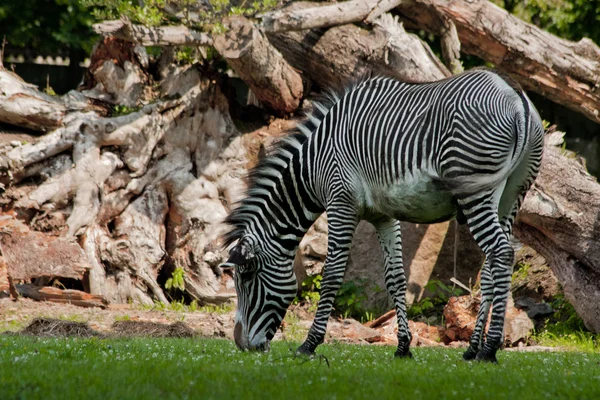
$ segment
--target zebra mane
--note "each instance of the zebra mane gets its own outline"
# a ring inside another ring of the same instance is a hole
[[[368,75],[350,84],[346,85],[338,90],[332,89],[326,90],[324,94],[315,98],[311,102],[311,108],[305,113],[304,117],[299,118],[294,128],[288,130],[284,136],[269,147],[263,156],[261,156],[257,164],[247,175],[247,190],[244,197],[230,213],[224,222],[231,228],[223,236],[223,246],[228,247],[243,236],[248,220],[248,212],[249,201],[252,197],[253,190],[261,187],[268,188],[263,182],[272,180],[272,170],[284,172],[288,167],[293,157],[297,155],[302,145],[319,126],[333,105],[339,101],[343,96],[370,78]]]

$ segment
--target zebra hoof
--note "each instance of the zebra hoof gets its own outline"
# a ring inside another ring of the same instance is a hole
[[[296,351],[296,355],[301,356],[314,356],[315,354],[314,349],[311,348],[305,344],[301,344]]]
[[[471,347],[469,347],[465,352],[463,355],[463,359],[467,361],[471,361],[477,358],[478,353],[479,352]]]
[[[413,357],[411,352],[410,351],[409,347],[410,341],[407,341],[409,342],[399,344],[399,345],[394,355],[397,358],[411,358]]]
[[[481,362],[487,362],[495,364],[499,363],[498,362],[496,356],[496,352],[494,349],[493,351],[484,349],[477,353],[475,360]]]
[[[413,357],[412,353],[410,351],[402,352],[398,350],[397,350],[394,355],[395,358],[401,358],[412,359]]]

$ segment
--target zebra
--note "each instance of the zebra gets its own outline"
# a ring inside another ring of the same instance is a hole
[[[412,357],[405,299],[407,284],[403,267],[400,222],[434,223],[456,218],[459,223],[466,223],[473,237],[486,256],[481,275],[482,301],[468,349],[463,355],[464,359],[497,362],[496,353],[503,341],[503,326],[515,253],[510,243],[515,216],[540,167],[543,150],[544,129],[536,109],[518,84],[500,72],[488,69],[476,69],[439,81],[424,83],[406,83],[387,77],[372,77],[349,86],[338,94],[330,94],[325,101],[315,102],[310,113],[291,133],[279,141],[251,172],[246,196],[225,220],[230,229],[223,237],[223,245],[231,249],[223,267],[235,268],[234,281],[238,300],[233,337],[239,349],[266,351],[298,289],[291,262],[300,240],[319,215],[327,213],[328,244],[317,311],[306,339],[296,353],[312,355],[324,339],[335,296],[342,283],[355,229],[360,219],[374,224],[384,255],[384,273],[387,290],[394,302],[398,323],[396,357]],[[483,332],[492,307],[491,320],[487,334]]]

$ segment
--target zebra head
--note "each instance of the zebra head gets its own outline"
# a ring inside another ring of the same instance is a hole
[[[231,267],[235,269],[234,279],[238,303],[235,321],[234,334],[235,343],[242,350],[254,350],[265,351],[269,350],[269,343],[282,321],[289,306],[297,293],[297,283],[289,257],[277,257],[261,249],[250,236],[243,236],[230,251],[230,258],[221,267]]]

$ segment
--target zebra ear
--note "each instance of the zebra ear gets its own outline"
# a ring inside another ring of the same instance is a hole
[[[254,256],[252,249],[245,243],[239,243],[231,249],[229,253],[229,258],[226,262],[221,265],[221,267],[233,267],[247,264]]]

